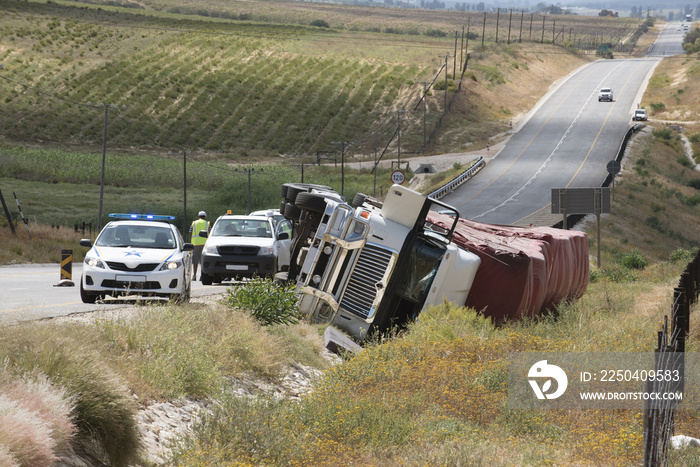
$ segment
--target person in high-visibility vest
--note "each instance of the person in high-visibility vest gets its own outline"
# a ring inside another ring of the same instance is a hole
[[[199,219],[192,223],[189,231],[191,235],[191,242],[194,246],[193,257],[194,281],[197,277],[198,267],[201,260],[202,253],[206,238],[199,235],[202,230],[208,232],[210,227],[210,222],[206,221],[206,211],[200,211],[198,215]]]

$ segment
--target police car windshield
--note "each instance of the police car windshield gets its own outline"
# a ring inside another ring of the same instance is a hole
[[[98,238],[95,245],[105,247],[133,247],[163,249],[171,249],[177,246],[173,233],[169,228],[155,225],[130,225],[117,222],[106,226]]]
[[[215,225],[212,231],[212,236],[247,237],[253,237],[272,238],[272,232],[268,220],[234,219],[220,219]]]

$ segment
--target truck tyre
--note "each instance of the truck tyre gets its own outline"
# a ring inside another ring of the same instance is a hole
[[[326,206],[325,198],[319,194],[313,193],[299,193],[296,200],[295,204],[299,209],[308,211],[316,213],[324,213]]]
[[[281,192],[282,196],[287,202],[291,203],[295,203],[298,194],[304,192],[308,192],[313,189],[328,191],[332,190],[330,187],[322,185],[315,184],[301,183],[287,183],[282,186]]]
[[[354,197],[352,202],[351,205],[352,207],[356,208],[362,205],[368,196],[369,195],[367,195],[363,193],[357,193]]]
[[[285,207],[284,214],[285,218],[286,218],[293,221],[298,221],[300,217],[301,213],[301,212],[300,208],[295,205],[291,203],[287,203]]]

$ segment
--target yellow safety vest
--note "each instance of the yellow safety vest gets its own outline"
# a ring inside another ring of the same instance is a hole
[[[193,222],[191,228],[192,234],[191,243],[194,245],[204,245],[207,239],[198,235],[200,231],[208,231],[210,223],[204,219],[199,219]]]

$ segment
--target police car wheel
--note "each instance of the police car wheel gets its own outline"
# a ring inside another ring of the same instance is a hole
[[[94,304],[100,296],[100,294],[91,293],[84,290],[82,281],[81,279],[80,288],[80,296],[83,303],[87,303]]]

